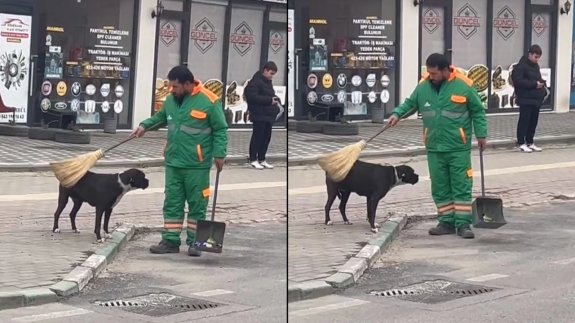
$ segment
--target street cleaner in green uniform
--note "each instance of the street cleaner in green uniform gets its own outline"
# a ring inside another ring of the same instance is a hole
[[[210,193],[210,169],[214,161],[218,171],[222,170],[227,151],[227,125],[221,103],[217,95],[204,88],[187,67],[178,65],[169,72],[168,77],[173,93],[167,97],[162,107],[156,114],[142,122],[133,134],[139,137],[143,136],[147,129],[159,123],[168,128],[167,143],[165,150],[165,196],[163,208],[164,226],[161,243],[151,247],[149,252],[157,254],[179,253],[180,235],[183,228],[185,203],[188,202],[187,235],[188,254],[195,257],[201,256],[201,252],[193,247],[195,239],[198,220],[205,219]]]
[[[439,224],[428,231],[430,235],[456,234],[469,240],[475,237],[470,227],[472,220],[472,200],[473,174],[471,160],[472,126],[478,142],[479,149],[484,150],[486,145],[487,123],[484,107],[471,80],[459,73],[450,64],[446,57],[440,54],[431,54],[426,61],[427,73],[408,99],[394,110],[388,122],[390,126],[395,126],[401,118],[405,118],[417,112],[421,113],[423,121],[423,139],[427,152],[428,166],[430,175],[432,196],[437,208]]]

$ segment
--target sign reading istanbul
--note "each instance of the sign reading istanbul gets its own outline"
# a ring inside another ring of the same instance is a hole
[[[472,6],[468,3],[467,3],[457,11],[457,15],[453,19],[453,25],[457,27],[457,31],[468,41],[472,36],[476,34],[481,25],[480,22],[480,18],[478,14]]]
[[[238,25],[230,36],[230,41],[233,45],[233,47],[239,55],[243,56],[247,54],[251,50],[255,43],[255,37],[251,28],[244,20],[243,22]]]
[[[507,6],[504,6],[497,14],[497,15],[493,20],[493,27],[496,31],[504,40],[508,40],[515,32],[516,29],[519,28],[519,21],[516,17],[514,12]]]
[[[432,34],[440,27],[442,22],[442,18],[438,12],[437,12],[432,8],[428,8],[423,14],[423,26],[428,33]]]
[[[194,44],[199,51],[204,54],[212,48],[216,43],[218,38],[214,26],[207,17],[204,17],[196,24],[191,32],[191,38],[194,42]]]

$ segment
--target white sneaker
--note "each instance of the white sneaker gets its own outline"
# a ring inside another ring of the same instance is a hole
[[[260,170],[263,170],[264,168],[258,161],[254,161],[248,164],[253,168]]]
[[[260,165],[264,167],[265,168],[269,169],[273,169],[275,167],[265,161],[262,162],[260,162]]]
[[[541,152],[543,149],[540,148],[535,145],[536,144],[530,144],[532,145],[528,145],[528,149],[529,147],[532,151],[537,152]]]
[[[525,144],[523,144],[518,147],[518,148],[520,151],[529,153],[533,152],[533,150]]]

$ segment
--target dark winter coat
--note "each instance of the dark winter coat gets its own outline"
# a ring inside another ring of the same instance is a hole
[[[518,106],[527,105],[540,106],[546,94],[545,88],[537,89],[537,81],[543,82],[540,71],[539,65],[530,61],[526,56],[523,56],[513,69],[512,72],[512,79]]]
[[[273,97],[276,97],[274,89],[271,80],[264,77],[262,72],[260,70],[254,74],[252,78],[248,83],[244,90],[244,94],[248,105],[248,108],[251,122],[263,122],[274,123],[276,117],[279,112],[279,107],[272,104]]]

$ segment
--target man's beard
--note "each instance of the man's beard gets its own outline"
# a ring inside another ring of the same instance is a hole
[[[185,92],[181,95],[173,94],[174,100],[179,104],[177,105],[181,105],[184,99],[188,93],[186,92]]]

